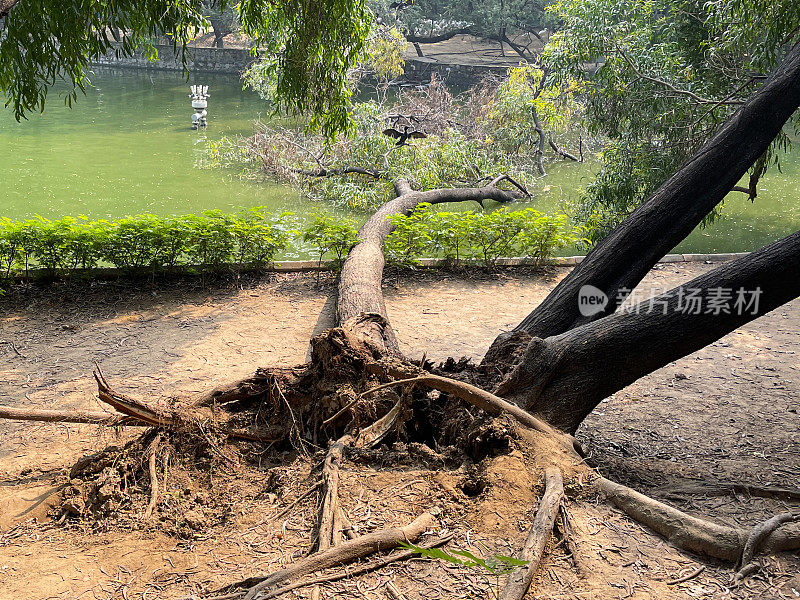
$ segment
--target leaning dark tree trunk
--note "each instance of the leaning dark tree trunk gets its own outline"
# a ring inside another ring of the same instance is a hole
[[[530,339],[521,361],[495,391],[499,395],[541,416],[550,424],[573,433],[587,415],[605,398],[651,372],[704,347],[737,328],[800,296],[800,231],[744,257],[727,263],[685,284],[611,315],[552,337]]]
[[[540,338],[556,335],[613,312],[625,297],[642,279],[657,261],[684,239],[724,198],[753,164],[767,149],[787,121],[800,105],[800,44],[789,52],[782,64],[769,79],[710,140],[652,195],[592,250],[588,255],[515,329]],[[578,292],[585,285],[592,285],[606,294],[610,300],[604,311],[592,316],[582,316],[578,309]],[[510,336],[502,335],[494,342],[501,347]]]

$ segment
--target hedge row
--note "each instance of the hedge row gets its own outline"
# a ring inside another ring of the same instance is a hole
[[[205,270],[218,270],[235,261],[256,268],[270,265],[278,252],[287,248],[291,239],[290,213],[274,215],[261,208],[255,208],[235,214],[226,214],[219,211],[207,211],[202,214],[163,218],[148,214],[111,221],[68,217],[53,221],[42,218],[18,221],[5,218],[0,220],[0,267],[5,277],[15,272],[37,267],[52,275],[62,272],[93,269],[100,264],[109,264],[122,270],[168,269],[181,265],[193,265]]]
[[[330,258],[338,268],[357,239],[355,222],[318,214],[302,231],[298,231],[290,213],[274,214],[262,208],[253,208],[234,214],[208,210],[200,214],[163,218],[148,214],[111,221],[68,217],[53,221],[42,218],[23,220],[0,219],[0,280],[35,267],[51,276],[76,271],[89,271],[100,265],[111,265],[124,271],[167,270],[180,266],[191,266],[204,272],[221,270],[237,264],[256,269],[272,265],[277,255],[291,248],[298,239],[315,249],[320,260]],[[397,228],[386,243],[387,260],[393,264],[412,265],[423,256],[444,256],[455,263],[476,258],[491,267],[501,256],[520,256],[540,261],[550,257],[558,249],[576,242],[578,232],[564,215],[548,216],[531,209],[485,213],[456,213],[434,212],[430,205],[423,205],[409,215],[392,217]]]
[[[514,211],[500,210],[493,212],[438,212],[430,204],[422,204],[409,215],[398,215],[391,217],[396,227],[385,243],[385,251],[389,262],[412,267],[422,257],[437,256],[442,257],[455,264],[478,261],[488,268],[494,267],[498,259],[504,257],[519,257],[527,259],[534,264],[540,264],[553,256],[560,249],[577,244],[582,238],[582,228],[576,227],[565,214],[545,215],[531,208]]]

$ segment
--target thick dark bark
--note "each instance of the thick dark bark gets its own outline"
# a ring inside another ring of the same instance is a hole
[[[546,174],[543,163],[544,156],[545,134],[539,120],[537,110],[535,106],[531,108],[535,131],[538,137],[538,142],[537,149],[535,153],[536,159],[537,170],[540,176],[545,176]]]
[[[657,261],[684,239],[727,194],[768,147],[800,104],[800,45],[794,48],[770,78],[713,137],[645,202],[593,249],[579,266],[575,268],[515,330],[543,338],[559,334],[613,312],[625,294],[620,292],[634,288]],[[602,290],[611,299],[604,311],[588,318],[578,312],[578,291],[587,284]],[[507,337],[506,333],[494,342],[500,346]]]
[[[744,257],[727,263],[679,287],[625,310],[546,339],[532,338],[520,363],[498,387],[497,394],[543,417],[548,423],[569,432],[574,432],[586,416],[605,398],[645,375],[701,348],[739,327],[800,296],[800,231]],[[744,290],[743,301],[748,302],[754,299],[752,292],[759,294],[757,306],[736,305],[740,290]],[[729,312],[716,313],[714,298],[727,306]],[[693,299],[701,296],[700,314],[693,314],[697,306]]]
[[[385,263],[382,246],[385,239],[395,228],[387,218],[396,214],[406,214],[422,203],[436,204],[450,202],[494,200],[498,202],[508,202],[514,199],[511,194],[492,185],[476,188],[440,189],[422,192],[414,192],[406,182],[401,180],[395,184],[398,197],[379,208],[359,230],[359,242],[349,253],[342,270],[339,285],[337,308],[337,325],[351,322],[362,314],[379,315],[382,319],[358,319],[358,330],[389,353],[398,353],[397,341],[387,317],[381,282]]]
[[[215,39],[215,46],[222,49],[224,46],[224,36],[232,32],[223,20],[209,15],[208,19],[212,27]]]

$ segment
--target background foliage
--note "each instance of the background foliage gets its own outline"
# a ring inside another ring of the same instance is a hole
[[[800,33],[800,3],[792,1],[730,0],[711,2],[696,0],[627,0],[560,0],[547,9],[562,25],[543,53],[543,61],[551,72],[550,85],[574,81],[585,103],[585,125],[591,133],[607,139],[601,158],[602,169],[577,206],[578,217],[587,225],[593,240],[600,239],[647,197],[712,135],[766,77]],[[776,149],[786,145],[789,139],[783,134],[752,168],[751,199],[756,189],[757,180],[774,158]]]
[[[508,79],[501,81],[488,80],[455,98],[442,82],[435,80],[423,90],[402,90],[391,100],[369,100],[356,103],[351,110],[353,128],[333,142],[323,135],[286,128],[262,126],[251,138],[230,138],[208,143],[207,166],[238,166],[246,177],[261,173],[298,186],[309,196],[326,204],[364,210],[373,210],[394,197],[393,182],[399,178],[407,179],[414,189],[421,191],[439,188],[472,186],[505,172],[525,185],[535,186],[537,173],[532,145],[534,137],[534,108],[538,111],[546,128],[555,135],[568,131],[578,109],[570,84],[541,90],[542,71],[529,66],[510,69]],[[391,125],[401,131],[404,127],[391,119],[402,114],[412,130],[422,130],[428,137],[414,140],[400,146],[382,132]]]

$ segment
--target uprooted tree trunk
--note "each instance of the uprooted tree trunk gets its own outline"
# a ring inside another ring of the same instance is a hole
[[[503,178],[498,178],[487,186],[478,188],[440,189],[423,192],[414,192],[406,181],[398,180],[395,184],[397,198],[383,205],[359,230],[359,242],[350,252],[343,266],[338,289],[337,314],[337,325],[352,324],[361,314],[378,314],[386,321],[382,324],[363,320],[353,325],[360,334],[366,335],[383,349],[393,354],[399,354],[396,337],[388,321],[381,285],[385,262],[382,244],[394,228],[388,217],[409,212],[422,203],[438,204],[448,202],[456,202],[493,200],[499,202],[511,202],[515,197],[495,185]]]
[[[631,311],[612,314],[625,297],[624,286],[634,287],[654,264],[710,212],[768,146],[800,103],[800,48],[793,49],[779,69],[706,146],[600,245],[511,336],[511,345],[495,344],[484,360],[484,373],[494,370],[508,374],[495,391],[513,402],[460,381],[428,374],[402,356],[387,316],[381,286],[384,262],[381,244],[393,227],[385,217],[410,210],[419,203],[499,197],[498,190],[414,192],[403,182],[396,183],[397,198],[380,209],[359,232],[360,241],[349,255],[340,278],[337,309],[338,338],[346,341],[333,350],[316,341],[314,359],[332,365],[347,344],[368,350],[353,367],[363,369],[357,378],[367,373],[387,382],[372,389],[413,385],[432,387],[489,412],[503,412],[558,443],[555,447],[578,468],[581,451],[573,439],[551,428],[572,432],[604,397],[654,370],[704,346],[741,325],[796,297],[800,291],[800,232],[693,280],[682,293],[678,288],[655,299]],[[722,527],[674,509],[606,479],[596,479],[598,492],[633,518],[653,528],[681,548],[732,561],[738,560],[747,548],[748,531]],[[745,295],[743,305],[709,311],[707,303],[699,312],[683,309],[696,287],[706,303],[721,289],[758,295],[758,306],[752,306]],[[610,296],[607,309],[587,318],[581,314],[577,291],[588,282]],[[796,526],[776,527],[762,539],[762,549],[769,551],[800,547],[800,532]],[[538,520],[541,530],[531,534],[537,548],[553,526],[552,509]],[[361,402],[368,391],[359,393],[325,423],[331,423]],[[511,581],[508,594],[520,595],[529,582],[527,574],[518,585]]]
[[[625,310],[545,339],[527,337],[527,346],[521,359],[494,392],[536,414],[562,430],[574,432],[590,412],[605,398],[651,372],[704,347],[739,327],[798,297],[800,290],[800,231],[748,255],[727,263],[678,287],[643,301]]]

